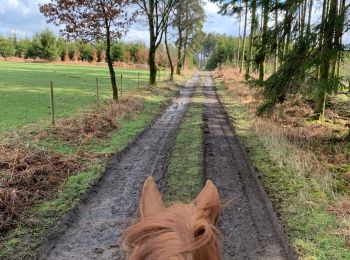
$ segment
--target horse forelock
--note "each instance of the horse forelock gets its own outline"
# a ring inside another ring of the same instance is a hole
[[[146,218],[137,223],[126,230],[123,237],[123,246],[127,253],[130,260],[154,260],[158,259],[189,260],[215,260],[220,259],[219,232],[209,218],[204,210],[200,210],[193,204],[176,204],[158,213],[156,213],[151,217]],[[216,208],[217,204],[212,206]]]

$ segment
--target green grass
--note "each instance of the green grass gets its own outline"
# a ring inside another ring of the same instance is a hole
[[[57,117],[64,117],[76,110],[95,103],[96,79],[99,78],[100,92],[100,96],[101,100],[110,99],[112,94],[108,71],[108,67],[58,64],[26,63],[4,62],[0,62],[0,131],[8,131],[41,120],[45,120],[46,125],[50,119],[50,108],[49,89],[50,81],[53,81],[54,86],[55,108]],[[149,72],[145,70],[140,70],[120,69],[116,68],[118,87],[120,87],[120,74],[123,73],[123,93],[137,91],[138,87],[138,73],[140,73],[140,87],[147,85]],[[164,71],[161,75],[160,80],[164,80]]]
[[[36,255],[36,251],[43,243],[47,233],[60,218],[64,214],[78,203],[82,196],[90,186],[92,182],[98,178],[104,170],[107,160],[106,158],[97,157],[90,162],[84,164],[85,170],[70,177],[67,182],[63,184],[57,196],[53,199],[41,202],[33,208],[27,213],[26,221],[16,229],[9,233],[7,237],[0,242],[0,259],[15,259],[32,258]],[[145,100],[144,105],[144,109],[132,119],[125,119],[120,122],[120,129],[110,133],[106,139],[92,140],[78,148],[84,152],[110,155],[119,152],[139,134],[167,102],[171,98],[174,96],[176,88],[172,87],[170,90],[160,89],[153,91],[144,91]],[[79,146],[65,143],[67,142],[47,140],[47,141],[37,143],[36,145],[50,152],[54,152],[68,154],[75,153]]]
[[[194,102],[190,106],[186,114],[180,129],[174,146],[172,152],[170,164],[166,175],[167,177],[168,189],[166,197],[166,202],[189,202],[195,199],[202,187],[203,183],[203,139],[202,132],[203,94],[197,91],[194,98]]]
[[[251,128],[254,117],[250,114],[247,107],[239,102],[230,90],[225,89],[223,85],[218,83],[217,87],[219,95],[228,113],[234,120],[236,131],[240,139],[244,144],[254,165],[256,166],[262,178],[263,184],[276,210],[280,213],[282,222],[293,246],[298,252],[301,259],[350,259],[350,250],[345,247],[345,242],[344,237],[337,236],[333,233],[337,230],[346,228],[336,216],[326,209],[328,205],[334,203],[332,194],[328,194],[320,184],[323,178],[322,173],[316,173],[310,168],[302,162],[304,154],[296,155],[297,149],[279,140],[270,140],[274,138],[270,136],[260,136]],[[292,158],[299,159],[299,161],[287,158]]]

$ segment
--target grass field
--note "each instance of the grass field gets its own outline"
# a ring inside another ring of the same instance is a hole
[[[54,83],[55,107],[57,117],[63,117],[83,107],[95,103],[96,78],[99,78],[100,92],[100,100],[110,99],[112,94],[109,78],[108,67],[74,65],[29,63],[0,62],[0,132],[12,130],[25,125],[41,120],[45,120],[49,123],[50,115],[50,105],[49,90],[50,80]],[[138,85],[138,73],[140,73],[140,86],[147,85],[149,72],[144,70],[134,70],[120,69],[116,68],[118,83],[118,88],[120,85],[120,74],[123,73],[123,92],[137,91]],[[161,75],[160,79],[164,80],[164,75]]]

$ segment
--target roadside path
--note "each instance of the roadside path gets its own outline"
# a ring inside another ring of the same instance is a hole
[[[137,217],[141,186],[148,176],[153,175],[159,186],[164,187],[164,177],[168,162],[170,152],[176,138],[182,118],[186,111],[195,89],[194,85],[198,80],[198,76],[194,76],[187,83],[173,103],[155,122],[151,127],[123,152],[110,163],[100,183],[90,192],[88,197],[75,213],[68,217],[65,222],[51,237],[49,242],[39,259],[50,259],[54,260],[67,259],[124,259],[120,245],[122,232],[127,226],[129,221]]]
[[[223,260],[244,259],[258,260],[297,259],[295,253],[290,247],[278,219],[254,169],[251,164],[245,150],[237,138],[224,109],[215,92],[210,74],[205,74],[192,76],[173,103],[154,123],[125,150],[116,157],[109,165],[102,179],[81,205],[57,228],[39,259],[124,259],[120,245],[122,232],[138,214],[138,209],[141,187],[144,181],[149,175],[153,175],[163,193],[166,186],[165,174],[169,161],[170,154],[183,118],[190,104],[197,84],[202,84],[205,98],[203,119],[204,127],[204,179],[210,179],[216,184],[222,198],[232,200],[223,211],[219,228],[222,234],[224,254]]]
[[[205,99],[204,104],[204,144],[205,178],[210,179],[214,182],[218,189],[222,198],[233,199],[224,210],[220,222],[219,228],[222,234],[225,260],[237,259],[241,260],[246,259],[258,260],[263,259],[269,260],[286,259],[296,259],[296,256],[289,246],[278,219],[253,167],[250,162],[245,150],[237,138],[232,127],[225,111],[219,100],[213,87],[213,83],[210,74],[206,74],[204,90]]]

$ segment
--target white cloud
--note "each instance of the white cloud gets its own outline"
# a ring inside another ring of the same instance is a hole
[[[131,28],[128,32],[126,36],[122,39],[126,41],[139,41],[143,42],[148,43],[149,39],[149,34],[147,28]]]
[[[18,0],[1,0],[0,9],[0,14],[4,14],[16,12],[17,13],[25,16],[29,14],[32,10],[32,6],[34,1],[29,2]]]
[[[206,16],[215,15],[219,12],[220,8],[219,9],[218,5],[208,1],[209,0],[206,0],[204,6],[205,13],[208,15]]]

